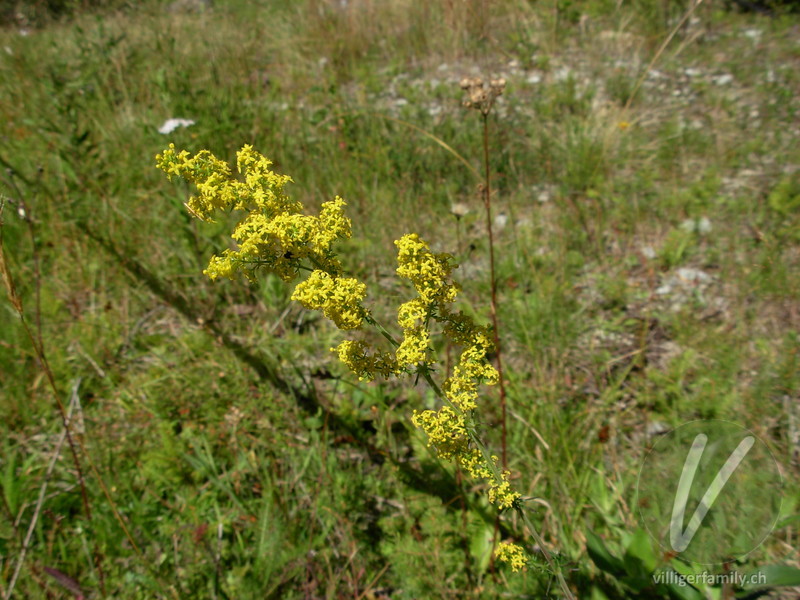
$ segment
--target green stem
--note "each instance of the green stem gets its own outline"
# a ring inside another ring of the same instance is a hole
[[[381,335],[389,341],[391,345],[395,347],[399,347],[400,343],[394,338],[390,332],[379,323],[370,314],[366,314],[365,321],[377,328]]]
[[[547,549],[542,538],[530,520],[525,510],[520,506],[516,506],[515,509],[529,530],[535,542],[541,551],[546,561],[555,575],[558,583],[565,597],[571,600],[575,600],[574,596],[569,588],[560,568],[555,561]]]

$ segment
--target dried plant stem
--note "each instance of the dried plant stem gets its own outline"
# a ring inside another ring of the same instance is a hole
[[[648,74],[661,55],[677,33],[704,0],[693,0],[691,4],[686,12],[674,28],[668,35],[638,79],[626,102],[623,111],[625,113],[630,109],[632,102]]]
[[[482,116],[483,120],[483,143],[485,176],[483,189],[484,193],[484,204],[486,212],[486,220],[489,242],[489,252],[491,287],[491,315],[497,366],[501,413],[501,438],[502,464],[504,469],[508,469],[507,446],[507,399],[502,359],[501,342],[499,334],[499,323],[497,307],[497,290],[492,213],[491,206],[491,191],[488,132],[488,112],[483,112]]]

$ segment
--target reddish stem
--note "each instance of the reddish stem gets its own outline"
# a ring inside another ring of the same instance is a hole
[[[486,211],[487,226],[489,241],[490,274],[491,282],[491,312],[498,376],[501,412],[501,431],[502,465],[504,470],[508,469],[507,450],[507,420],[506,393],[503,368],[497,309],[497,286],[495,270],[494,242],[491,203],[490,169],[489,156],[488,129],[488,112],[482,111],[483,123],[483,137],[485,176],[484,191],[484,204]]]

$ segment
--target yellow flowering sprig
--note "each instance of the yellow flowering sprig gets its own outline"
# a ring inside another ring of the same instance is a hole
[[[402,367],[417,365],[439,397],[446,402],[439,410],[414,411],[412,422],[426,433],[429,447],[434,447],[441,458],[458,462],[474,477],[489,482],[489,500],[501,509],[514,507],[522,495],[512,490],[508,480],[509,472],[498,470],[496,457],[491,457],[475,434],[472,413],[477,408],[478,386],[482,383],[492,385],[498,382],[498,373],[485,357],[494,346],[487,329],[476,325],[471,318],[462,312],[452,314],[450,306],[455,300],[460,288],[449,276],[456,265],[452,256],[445,253],[436,254],[431,251],[429,245],[416,234],[409,234],[394,243],[398,248],[398,275],[411,281],[419,296],[403,304],[398,311],[398,322],[404,331],[404,339],[396,351],[397,363]],[[453,373],[444,383],[444,393],[430,377],[428,366],[429,323],[432,319],[444,324],[443,333],[454,343],[464,347]]]
[[[237,165],[242,181],[234,178],[228,165],[205,150],[193,156],[172,146],[156,157],[157,165],[171,177],[179,176],[195,184],[199,193],[186,203],[190,213],[204,221],[212,221],[215,213],[238,211],[245,213],[231,235],[237,246],[212,257],[204,273],[213,279],[241,274],[252,280],[258,268],[274,273],[289,283],[298,278],[301,270],[312,271],[307,279],[297,284],[291,297],[308,309],[319,310],[341,330],[359,329],[365,322],[378,328],[394,349],[394,353],[373,349],[365,341],[345,340],[331,350],[362,380],[406,374],[421,374],[444,404],[439,410],[414,411],[412,422],[426,433],[428,443],[442,459],[456,461],[471,477],[488,482],[488,499],[501,509],[516,508],[531,527],[520,505],[520,494],[511,488],[508,471],[500,470],[497,457],[490,454],[478,436],[474,417],[481,384],[495,385],[499,374],[486,358],[493,347],[490,329],[475,324],[471,317],[451,309],[461,287],[449,277],[457,266],[451,254],[431,252],[429,245],[416,234],[408,234],[395,242],[398,249],[397,275],[413,283],[417,296],[399,306],[397,322],[404,334],[399,343],[363,306],[367,287],[355,278],[346,277],[334,250],[335,242],[351,237],[351,223],[343,213],[345,202],[339,197],[323,204],[319,216],[303,215],[303,207],[283,191],[292,178],[272,172],[270,161],[246,145],[237,153]],[[438,322],[445,337],[462,349],[458,362],[440,390],[431,375],[430,323]],[[527,559],[518,545],[502,543],[495,552],[498,560],[509,562],[513,571],[523,568]]]
[[[229,166],[204,149],[192,157],[186,150],[177,153],[172,143],[164,152],[156,156],[157,165],[171,178],[177,176],[195,184],[199,194],[190,198],[186,205],[191,214],[204,221],[212,222],[215,212],[241,211],[245,213],[231,235],[238,247],[213,256],[204,272],[212,279],[223,277],[233,279],[238,272],[253,280],[256,269],[262,268],[290,282],[297,278],[305,260],[336,280],[343,270],[333,251],[333,243],[351,237],[351,222],[343,214],[345,203],[339,196],[323,204],[319,216],[303,215],[301,203],[293,200],[284,192],[285,185],[293,180],[270,170],[271,162],[246,144],[237,154],[238,170],[244,181],[233,179]],[[356,301],[358,294],[348,282],[334,283],[329,292],[346,294],[349,301]],[[353,324],[356,320],[344,318],[343,323]]]

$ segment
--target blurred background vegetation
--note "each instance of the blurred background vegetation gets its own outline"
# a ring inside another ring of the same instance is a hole
[[[313,210],[338,193],[347,200],[355,234],[342,253],[347,268],[368,283],[373,310],[388,320],[406,292],[394,281],[394,240],[412,230],[458,257],[465,307],[486,322],[489,303],[488,251],[477,180],[466,167],[416,127],[440,138],[478,168],[482,156],[480,118],[462,108],[459,81],[467,75],[503,76],[508,86],[490,119],[501,325],[510,387],[509,452],[513,479],[578,598],[665,597],[678,592],[652,583],[651,571],[676,563],[641,536],[634,491],[644,451],[658,434],[694,418],[722,418],[744,424],[768,444],[784,474],[783,505],[775,533],[737,568],[797,564],[800,325],[800,24],[787,5],[770,4],[770,16],[708,1],[680,23],[690,6],[674,1],[344,0],[193,2],[16,2],[0,1],[0,182],[4,255],[35,341],[30,340],[11,302],[3,301],[0,322],[0,408],[2,412],[0,582],[5,595],[20,563],[16,598],[466,598],[558,596],[552,577],[518,522],[502,520],[502,533],[526,544],[536,563],[525,574],[509,574],[489,560],[497,523],[483,492],[430,452],[409,419],[412,410],[433,405],[425,386],[356,382],[328,352],[340,333],[289,300],[290,290],[269,276],[255,284],[207,281],[201,273],[210,255],[226,247],[232,223],[200,224],[182,206],[191,190],[156,171],[153,156],[171,142],[192,152],[206,148],[229,161],[248,142],[295,179],[290,192]],[[487,390],[482,410],[491,447],[499,448],[497,390]],[[87,493],[64,438],[57,400],[72,411],[76,451]],[[195,122],[164,135],[158,129],[170,117]],[[36,356],[38,339],[52,371],[54,390]],[[721,599],[733,590],[697,590]],[[675,37],[651,65],[670,31]]]

